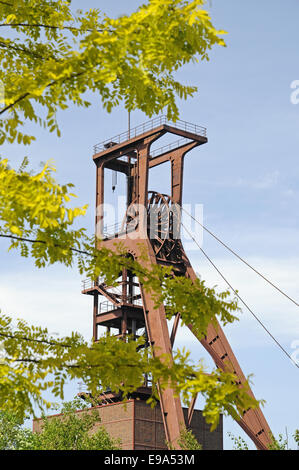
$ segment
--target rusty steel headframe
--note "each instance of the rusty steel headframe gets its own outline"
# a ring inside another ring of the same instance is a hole
[[[152,264],[161,264],[173,266],[175,275],[184,276],[192,280],[196,280],[196,275],[182,245],[180,238],[173,236],[175,228],[180,227],[180,220],[173,207],[181,207],[182,199],[184,157],[190,150],[208,142],[206,128],[182,121],[170,122],[163,116],[148,122],[95,146],[93,159],[97,168],[96,187],[96,230],[101,239],[100,244],[115,251],[119,240],[129,254],[146,267]],[[96,342],[98,338],[98,326],[105,326],[108,330],[115,329],[120,338],[128,334],[136,335],[137,331],[144,328],[145,343],[151,347],[154,355],[171,354],[180,319],[180,313],[176,315],[171,335],[169,333],[164,305],[155,308],[154,301],[131,272],[123,270],[118,287],[107,286],[100,278],[97,282],[84,284],[82,292],[93,296],[93,337]],[[104,203],[104,168],[123,173],[127,176],[127,210],[122,224],[109,234],[104,232],[102,207]],[[210,324],[205,339],[197,338],[212,357],[217,367],[223,370],[233,370],[238,377],[240,386],[247,381],[220,324]],[[166,439],[173,447],[178,447],[178,439],[184,426],[189,426],[192,418],[196,397],[191,401],[186,424],[184,418],[180,400],[171,388],[161,391],[157,383],[160,396],[160,403],[164,424]],[[267,450],[272,441],[271,431],[261,409],[247,409],[238,423],[260,450]],[[149,169],[170,161],[171,167],[171,196],[148,191]],[[181,137],[176,142],[155,150],[151,151],[151,145],[167,133]],[[148,217],[154,213],[156,220],[153,233],[149,233]],[[144,207],[144,217],[136,208]],[[149,261],[144,261],[144,249],[147,253]],[[104,296],[105,301],[99,304],[99,296]],[[196,333],[189,324],[189,328],[196,337]],[[250,389],[250,396],[254,396]]]

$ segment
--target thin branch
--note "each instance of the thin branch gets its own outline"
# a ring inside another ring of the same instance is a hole
[[[36,24],[12,23],[2,23],[4,24],[0,24],[0,27],[19,27],[40,28],[65,30],[69,30],[72,31],[72,30],[84,33],[85,32],[95,32],[93,31],[102,32],[114,32],[114,31],[107,29],[83,29],[75,27],[69,26],[56,26],[54,25]]]
[[[30,95],[30,93],[26,92],[28,93],[26,93],[22,95],[16,100],[12,103],[4,108],[0,111],[0,115],[2,114],[16,105],[16,104],[24,99]]]
[[[61,364],[57,367],[61,368],[78,369],[82,368],[85,369],[99,368],[103,368],[103,363],[99,364]],[[41,364],[46,360],[47,362],[50,358],[48,358],[44,360],[40,359],[28,358],[21,358],[17,359],[11,358],[4,358],[4,359],[15,362],[21,362],[28,363]],[[119,366],[119,367],[123,367],[136,368],[136,364],[124,363],[124,364]]]
[[[55,346],[69,349],[77,346],[72,345],[64,343],[59,343],[55,341],[37,339],[24,336],[17,335],[5,333],[0,332],[0,337],[4,338],[13,339],[21,341],[26,341],[30,343],[46,344],[47,345],[51,346]],[[96,348],[87,346],[89,351],[97,351],[97,349]],[[81,343],[78,347],[82,347]]]
[[[40,59],[44,59],[43,57],[36,54],[28,50],[14,46],[10,44],[4,42],[0,42],[0,47],[7,49],[10,49],[14,51],[19,52],[26,54],[30,56],[34,56]]]
[[[31,338],[24,336],[14,335],[12,334],[0,333],[0,337],[11,339],[14,339],[24,341],[37,343],[42,344],[46,344],[52,346],[56,346],[64,348],[72,348],[72,346],[68,344],[60,343],[58,343],[54,341],[44,340],[40,340]]]
[[[42,240],[38,240],[20,237],[12,235],[10,235],[0,234],[0,237],[4,238],[13,239],[19,241],[31,243],[37,243],[47,245],[47,242]],[[78,249],[71,247],[63,247],[62,245],[58,244],[56,244],[52,245],[56,248],[67,249],[67,250],[75,252],[79,254],[83,254],[88,256],[95,257],[93,254],[83,250]]]
[[[26,92],[18,98],[12,103],[4,108],[0,111],[0,115],[7,111],[13,107],[18,103],[29,96],[30,96],[31,93],[30,92]],[[74,78],[78,77],[86,73],[86,69],[85,71],[79,72],[69,77],[61,78],[52,81],[52,82],[45,86],[45,88],[48,88],[56,84],[57,83],[61,80],[64,82],[65,81],[70,80]]]
[[[45,60],[46,58],[40,55],[35,52],[31,51],[27,49],[22,48],[15,46],[14,47],[11,43],[1,42],[0,43],[0,47],[13,50],[17,52],[20,52],[32,57],[35,58],[42,60]],[[49,58],[56,60],[57,60],[55,56],[49,56]]]
[[[14,235],[10,235],[0,234],[0,237],[10,239],[12,239],[23,242],[35,244],[33,243],[39,243],[47,245],[47,242],[42,240],[28,239],[29,238],[19,237]],[[94,254],[87,251],[82,250],[71,247],[62,247],[64,246],[57,244],[52,245],[56,248],[60,248],[64,250],[68,250],[73,252],[91,257],[93,257],[96,261],[97,257]],[[134,267],[134,271],[137,276],[139,275],[137,274],[143,275],[144,271],[137,265],[135,266]]]

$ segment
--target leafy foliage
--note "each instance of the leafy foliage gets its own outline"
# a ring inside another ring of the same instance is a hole
[[[235,436],[230,432],[228,434],[229,436],[233,442],[233,449],[236,450],[249,450],[249,448],[247,442],[240,436],[237,437]]]
[[[178,393],[182,392],[187,402],[194,393],[200,392],[210,399],[204,412],[209,423],[215,428],[219,418],[219,413],[226,410],[237,414],[247,407],[245,389],[243,394],[235,384],[238,379],[232,374],[215,371],[214,375],[208,377],[202,374],[203,368],[201,364],[194,368],[187,364],[188,353],[177,353],[174,364],[166,358],[148,360],[148,356],[136,351],[136,342],[118,342],[115,338],[103,337],[98,344],[88,345],[79,334],[73,333],[71,337],[55,340],[50,337],[47,330],[36,327],[29,327],[24,321],[20,321],[14,330],[9,317],[3,315],[0,320],[0,335],[3,339],[2,346],[4,353],[0,366],[2,373],[0,380],[0,404],[3,396],[3,406],[17,410],[20,416],[33,411],[32,403],[49,406],[42,398],[42,391],[49,387],[55,395],[62,397],[66,378],[82,378],[96,396],[99,380],[103,387],[109,387],[115,391],[121,390],[125,396],[143,383],[143,372],[151,373],[156,381],[172,382]],[[20,235],[35,234],[30,253],[38,266],[59,261],[68,264],[77,263],[79,271],[95,279],[100,276],[104,276],[107,284],[111,285],[116,281],[122,269],[126,268],[137,275],[144,288],[149,291],[158,304],[167,303],[169,317],[180,310],[184,324],[192,323],[197,332],[205,333],[208,324],[215,319],[217,312],[223,321],[230,322],[236,318],[232,313],[238,308],[235,300],[225,300],[229,293],[216,294],[215,289],[208,289],[201,280],[193,283],[189,280],[178,281],[169,268],[154,265],[146,268],[138,262],[125,256],[120,245],[119,252],[112,252],[104,248],[95,249],[95,239],[89,239],[83,230],[72,232],[69,228],[75,216],[84,214],[84,209],[71,210],[64,207],[70,195],[52,179],[51,170],[46,168],[42,175],[29,174],[22,168],[19,172],[9,169],[6,161],[3,167],[3,174],[8,173],[9,189],[0,191],[3,201],[2,219],[6,222],[3,231],[9,236],[13,236],[9,230],[15,226],[19,227]],[[44,194],[44,202],[48,197],[48,202],[41,213],[34,197],[26,193],[22,200],[23,212],[18,198],[14,194],[13,187],[21,188],[29,180],[37,194]],[[11,248],[21,247],[21,255],[28,256],[30,249],[24,250],[25,238],[12,241]],[[6,212],[6,205],[9,201],[16,206],[16,212]],[[55,222],[60,213],[63,218],[58,229]],[[46,381],[47,376],[55,377]],[[256,407],[257,402],[249,404]]]
[[[279,434],[277,439],[275,436],[272,436],[272,443],[269,448],[271,450],[288,450],[288,440],[287,436],[286,438],[281,434]]]
[[[202,450],[202,446],[198,442],[191,430],[183,430],[178,441],[179,447],[183,450]]]
[[[150,0],[131,15],[112,19],[94,9],[73,17],[70,1],[9,0],[0,4],[0,29],[11,33],[0,37],[0,77],[5,87],[5,103],[0,112],[0,142],[29,144],[35,137],[24,133],[23,127],[26,122],[32,121],[60,134],[56,117],[57,111],[66,109],[70,104],[86,107],[90,104],[84,97],[86,91],[95,92],[108,112],[123,101],[127,110],[140,109],[150,116],[166,108],[168,117],[175,120],[178,116],[176,97],[185,98],[194,94],[197,88],[183,85],[176,80],[175,73],[180,67],[192,61],[207,60],[210,49],[215,45],[224,45],[221,32],[214,28],[208,15],[202,8],[204,0],[187,1],[183,0]],[[240,417],[243,410],[258,405],[246,392],[246,385],[239,387],[235,374],[214,370],[211,375],[204,374],[203,364],[191,365],[188,352],[178,350],[173,357],[147,354],[132,340],[120,341],[108,335],[95,344],[88,344],[77,332],[58,340],[51,337],[46,329],[30,326],[20,319],[15,328],[9,317],[2,315],[0,319],[0,333],[2,352],[0,362],[0,409],[14,410],[18,420],[33,409],[33,404],[50,407],[43,397],[43,390],[48,389],[62,399],[66,380],[81,378],[95,396],[104,388],[122,392],[125,397],[142,383],[144,373],[149,373],[162,388],[170,385],[188,401],[198,392],[207,398],[204,413],[212,428],[216,427],[221,411]],[[94,279],[103,275],[110,286],[116,281],[122,268],[126,267],[136,274],[146,290],[152,294],[157,304],[167,303],[169,318],[180,310],[184,324],[191,324],[199,336],[204,335],[208,324],[217,317],[224,323],[233,322],[238,309],[236,299],[229,299],[229,291],[218,294],[199,280],[194,283],[173,277],[170,269],[159,266],[144,266],[125,257],[121,247],[115,254],[102,247],[95,248],[95,240],[88,237],[84,229],[73,230],[73,221],[85,214],[86,206],[70,209],[71,185],[59,185],[53,177],[54,166],[48,164],[38,173],[29,172],[26,160],[19,170],[12,169],[5,158],[0,163],[0,236],[11,238],[11,248],[19,248],[22,256],[32,256],[39,268],[59,261],[69,266],[77,263],[79,271]],[[155,402],[155,389],[151,401]]]
[[[115,450],[120,448],[120,443],[118,440],[111,438],[103,426],[99,426],[100,418],[96,409],[90,409],[79,400],[75,400],[63,404],[60,411],[62,415],[57,415],[48,419],[44,416],[41,418],[40,431],[34,433],[30,430],[22,426],[22,424],[13,413],[0,413],[0,450]]]
[[[289,450],[288,439],[288,437],[285,437],[281,434],[279,434],[277,439],[275,436],[272,436],[272,443],[269,447],[269,450]],[[247,445],[246,441],[239,436],[239,437],[234,436],[233,434],[229,432],[228,434],[233,442],[234,444],[234,449],[237,450],[249,450],[248,443]],[[299,438],[299,431],[297,430],[296,430],[293,436],[296,443],[298,444]]]
[[[100,418],[97,409],[90,409],[77,399],[72,402],[64,403],[61,409],[61,415],[50,418],[44,417],[42,418],[41,432],[34,433],[33,440],[33,450],[115,450],[120,449],[120,441],[112,438],[109,435],[103,426],[99,426]]]
[[[24,134],[21,129],[26,119],[38,123],[60,134],[55,115],[58,109],[66,109],[70,103],[87,108],[90,104],[83,96],[88,89],[99,96],[105,109],[109,112],[123,101],[127,110],[139,109],[150,116],[166,108],[168,117],[174,119],[178,118],[178,109],[175,102],[177,96],[183,99],[193,95],[197,88],[183,85],[175,79],[175,71],[183,65],[192,61],[208,59],[208,51],[215,45],[225,45],[222,37],[223,31],[217,31],[213,26],[207,12],[201,8],[205,1],[197,0],[190,2],[183,0],[151,0],[129,16],[124,15],[117,19],[112,19],[95,9],[73,16],[70,3],[63,0],[42,1],[32,0],[12,0],[0,3],[0,27],[5,31],[12,30],[18,36],[12,39],[10,35],[0,37],[0,57],[1,69],[0,76],[5,88],[5,105],[0,113],[6,116],[0,123],[0,143],[18,141],[28,145],[34,137]],[[46,111],[42,117],[36,113],[40,106]]]
[[[177,312],[181,313],[183,324],[192,326],[198,337],[203,337],[209,324],[217,317],[225,324],[230,323],[239,319],[232,313],[240,311],[236,298],[230,299],[231,291],[225,291],[217,294],[215,288],[208,288],[203,280],[198,278],[194,282],[190,279],[170,276],[166,276],[163,271],[161,277],[162,291],[156,302],[157,306],[162,303],[166,304],[169,319]]]
[[[23,427],[23,419],[18,418],[15,414],[7,411],[0,411],[0,450],[22,450],[28,446],[28,442],[30,442],[32,436],[32,432],[28,429]]]
[[[40,172],[36,173],[25,171],[29,161],[25,160],[18,171],[9,167],[8,160],[0,160],[0,234],[16,235],[21,238],[32,236],[40,242],[32,245],[31,255],[36,259],[37,266],[41,267],[48,263],[60,261],[67,265],[71,264],[72,258],[71,253],[66,247],[79,247],[79,243],[84,233],[84,229],[76,230],[71,229],[74,219],[85,214],[87,206],[82,207],[68,208],[67,203],[76,196],[69,192],[73,184],[59,185],[53,177],[54,167],[46,164]],[[16,240],[11,243],[11,248],[20,247],[23,256],[28,256],[28,246],[23,240]]]
[[[67,379],[82,379],[95,398],[100,392],[109,388],[114,392],[121,392],[125,398],[144,383],[144,373],[151,374],[154,383],[160,383],[161,390],[171,385],[177,394],[182,393],[186,403],[198,392],[207,398],[203,413],[213,429],[218,425],[220,413],[229,413],[238,418],[247,406],[257,406],[258,402],[249,397],[245,387],[240,388],[236,386],[237,378],[234,374],[226,373],[216,370],[210,375],[204,374],[203,364],[194,365],[190,363],[188,351],[177,351],[174,356],[174,364],[169,356],[152,357],[144,348],[139,348],[142,344],[142,339],[136,341],[120,341],[113,336],[104,336],[96,343],[90,345],[78,334],[56,340],[49,335],[47,330],[36,327],[30,327],[23,321],[19,321],[17,328],[12,328],[10,317],[0,316],[0,336],[2,340],[2,356],[0,362],[0,408],[13,411],[20,420],[27,412],[34,413],[33,403],[38,404],[40,408],[52,406],[43,397],[43,390],[48,389],[57,397],[63,398],[63,390]],[[158,396],[155,387],[149,402],[154,405]]]

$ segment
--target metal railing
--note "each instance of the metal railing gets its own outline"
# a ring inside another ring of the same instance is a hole
[[[181,139],[180,139],[163,146],[156,149],[151,150],[151,157],[155,157],[159,155],[161,155],[167,152],[180,147],[188,143],[193,142],[189,139],[187,138],[183,138]]]
[[[123,223],[121,222],[116,223],[111,225],[104,225],[102,233],[103,238],[108,238],[116,236],[114,235],[121,232],[125,232],[125,228],[123,228]]]
[[[119,305],[114,304],[111,302],[107,300],[108,301],[101,302],[99,305],[98,314],[100,314],[110,312],[118,309],[119,307]],[[141,306],[142,308],[142,299],[129,299],[128,296],[125,300],[127,301],[125,302],[121,302],[121,304],[125,304],[137,306]]]
[[[82,280],[82,290],[86,290],[94,288],[93,287],[103,283],[104,282],[104,278],[99,278],[98,282],[91,279],[88,279]]]
[[[114,238],[116,235],[121,236],[135,231],[137,227],[137,222],[135,221],[130,224],[124,224],[123,222],[119,222],[115,224],[109,225],[110,226],[105,225],[103,228],[101,236],[104,240],[107,239]]]
[[[86,279],[82,281],[82,290],[85,290],[92,289],[96,286],[99,286],[103,284],[105,285],[104,278],[103,276],[96,281],[91,280],[93,279]],[[119,286],[106,286],[107,290],[109,290],[109,293],[117,295],[122,295],[122,292]]]
[[[168,120],[166,116],[162,115],[155,118],[149,121],[143,123],[127,131],[112,137],[95,145],[93,149],[95,154],[114,146],[136,137],[163,125],[168,125],[177,129],[192,133],[203,137],[207,137],[207,130],[205,127],[184,121],[178,120],[175,122]]]
[[[129,296],[124,297],[120,286],[108,286],[106,288],[108,293],[112,294],[117,295],[118,300],[122,304],[134,305],[141,306],[143,305],[141,298],[136,298]],[[82,290],[86,290],[91,289],[104,283],[103,278],[99,278],[98,282],[90,279],[86,279],[82,281]],[[99,304],[99,313],[103,313],[109,311],[114,310],[118,308],[118,306],[107,300]],[[140,295],[138,292],[134,295]]]
[[[117,310],[118,306],[108,301],[104,301],[99,304],[98,314],[105,313],[115,310]]]

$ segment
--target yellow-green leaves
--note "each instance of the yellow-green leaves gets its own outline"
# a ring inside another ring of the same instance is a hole
[[[75,219],[85,214],[87,206],[82,207],[68,208],[67,204],[74,195],[70,191],[72,184],[60,185],[53,178],[54,169],[50,164],[46,164],[41,171],[35,174],[26,170],[27,162],[17,171],[8,166],[8,160],[0,160],[0,232],[4,234],[14,234],[22,238],[29,237],[43,242],[32,247],[32,253],[36,258],[37,264],[41,266],[48,262],[62,261],[71,264],[72,256],[69,251],[63,253],[63,249],[78,246],[79,241],[85,230],[74,230],[70,228]],[[12,247],[21,247],[26,254],[24,242],[14,240]]]
[[[198,337],[203,337],[207,330],[208,324],[214,321],[217,317],[224,325],[238,319],[234,313],[239,311],[237,300],[229,298],[232,294],[228,291],[217,293],[215,288],[208,288],[203,280],[197,279],[193,282],[191,279],[169,276],[164,275],[162,283],[161,295],[156,294],[156,304],[162,303],[167,306],[167,312],[170,319],[176,312],[180,312],[182,318],[183,324],[192,326]]]
[[[43,396],[43,391],[48,388],[55,396],[63,398],[63,392],[66,381],[70,379],[82,379],[94,397],[109,388],[114,392],[122,392],[124,398],[143,384],[145,373],[150,374],[154,383],[159,382],[162,389],[171,386],[177,394],[181,393],[186,403],[199,392],[207,399],[203,414],[213,429],[217,426],[220,414],[228,412],[238,419],[244,410],[259,404],[246,394],[246,384],[240,388],[237,384],[237,377],[231,373],[216,370],[207,376],[202,364],[192,365],[189,360],[189,352],[175,352],[173,363],[169,356],[152,357],[145,348],[137,348],[142,345],[143,339],[122,341],[112,336],[102,336],[98,343],[88,344],[78,333],[58,340],[50,336],[47,329],[29,326],[23,321],[19,321],[16,328],[12,328],[11,319],[2,315],[0,319],[0,339],[2,346],[0,365],[0,408],[12,411],[22,417],[27,412],[33,412],[33,403],[37,404],[40,408],[50,406]],[[155,389],[153,389],[153,400],[157,398]]]
[[[99,423],[100,418],[98,409],[92,409],[78,398],[70,402],[63,403],[61,407],[53,407],[56,413],[60,412],[60,415],[48,419],[43,415],[39,425],[39,432],[34,432],[29,429],[22,426],[22,422],[14,413],[8,412],[0,411],[0,450],[37,450],[41,451],[48,450],[113,450],[120,449],[121,442],[117,439],[110,437],[105,428],[100,426],[95,429],[95,425]]]
[[[191,398],[198,393],[202,395],[205,399],[203,414],[206,420],[211,426],[212,431],[218,426],[220,414],[224,414],[229,415],[238,420],[243,416],[243,412],[251,408],[255,408],[264,402],[259,402],[253,398],[248,394],[249,390],[249,385],[248,381],[240,386],[238,385],[238,379],[234,373],[223,371],[217,369],[210,374],[206,374],[202,366],[192,371],[192,378],[187,379],[185,383],[178,386],[186,403],[190,403]]]
[[[87,206],[66,210],[65,205],[73,195],[68,190],[73,186],[69,184],[61,186],[53,179],[52,174],[55,169],[47,163],[40,172],[36,174],[28,173],[23,167],[20,172],[8,167],[8,160],[0,160],[0,222],[4,230],[14,232],[14,227],[18,227],[20,235],[25,234],[27,229],[31,230],[37,226],[40,230],[47,229],[54,229],[58,227],[69,227],[73,222],[74,218],[85,214]]]
[[[16,21],[16,15],[12,14],[11,14],[7,16],[6,21],[7,24],[12,23],[15,19]]]
[[[222,32],[215,29],[207,12],[203,10],[204,0],[150,0],[130,16],[124,15],[116,19],[100,15],[99,11],[79,12],[76,19],[72,15],[70,2],[63,0],[11,0],[0,3],[0,77],[5,89],[5,100],[0,109],[0,144],[16,142],[29,145],[34,138],[23,131],[24,123],[30,121],[59,134],[56,111],[66,109],[70,103],[85,107],[90,104],[82,98],[87,90],[99,95],[106,110],[110,111],[122,102],[128,110],[138,109],[150,116],[166,109],[167,116],[174,120],[179,116],[176,98],[186,99],[195,93],[197,86],[186,86],[176,79],[176,72],[185,64],[199,60],[207,60],[213,45],[223,45]],[[132,340],[121,341],[109,336],[101,338],[97,344],[88,344],[79,334],[73,333],[68,337],[54,340],[45,329],[29,326],[21,320],[13,329],[10,318],[0,315],[1,358],[0,363],[0,407],[12,410],[20,416],[33,411],[34,403],[42,407],[49,405],[42,394],[48,388],[58,397],[62,397],[66,380],[80,378],[95,396],[102,387],[128,395],[143,383],[143,374],[147,373],[163,387],[171,385],[177,394],[181,393],[187,401],[198,392],[207,397],[204,413],[209,423],[215,428],[221,411],[240,416],[242,411],[257,404],[236,384],[237,380],[233,374],[216,370],[207,377],[201,364],[190,365],[188,352],[176,352],[173,363],[171,357],[153,357]],[[73,208],[68,205],[73,196],[70,185],[59,185],[53,178],[54,167],[47,165],[38,173],[27,171],[26,160],[18,171],[10,167],[7,160],[1,159],[0,166],[0,234],[13,237],[10,248],[19,248],[22,256],[32,256],[39,267],[58,262],[70,265],[77,259],[79,271],[93,279],[104,275],[109,286],[117,279],[123,267],[136,274],[145,289],[151,292],[157,304],[166,304],[169,318],[179,311],[184,324],[191,324],[198,336],[204,334],[209,323],[217,317],[224,323],[235,321],[236,299],[230,300],[228,292],[219,294],[199,280],[193,283],[189,280],[173,277],[170,269],[151,265],[147,270],[139,263],[125,257],[122,252],[113,253],[105,249],[95,249],[95,240],[87,238],[84,229],[72,229],[74,221],[86,212],[86,206]],[[29,244],[23,238],[32,240]]]
[[[82,97],[88,89],[99,95],[105,109],[109,112],[122,101],[128,110],[139,109],[149,116],[156,114],[165,109],[168,117],[175,120],[179,115],[175,96],[185,99],[195,93],[198,87],[186,86],[175,79],[175,72],[185,64],[200,59],[208,59],[208,52],[215,45],[223,45],[222,32],[215,29],[207,12],[201,8],[206,1],[196,0],[191,2],[179,0],[156,1],[150,0],[129,16],[124,15],[116,19],[101,16],[97,10],[79,14],[76,19],[72,18],[70,3],[58,0],[52,2],[32,0],[28,2],[17,0],[17,9],[7,2],[0,3],[0,17],[8,26],[1,28],[0,47],[1,79],[5,87],[5,104],[0,111],[0,144],[6,141],[29,144],[33,137],[22,134],[22,127],[26,119],[46,126],[50,132],[59,131],[54,117],[58,109],[66,109],[71,102],[79,106],[90,106]],[[39,116],[36,109],[41,109],[45,112]],[[10,29],[16,33],[11,40]]]

